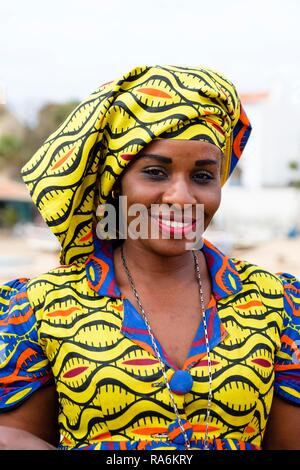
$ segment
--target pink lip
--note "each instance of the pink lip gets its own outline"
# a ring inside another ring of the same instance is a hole
[[[191,221],[191,222],[188,226],[182,227],[172,227],[167,225],[163,223],[161,217],[157,218],[152,216],[151,218],[158,224],[161,231],[163,233],[170,236],[171,239],[174,234],[179,235],[183,238],[194,229],[195,229],[196,224],[196,220]]]

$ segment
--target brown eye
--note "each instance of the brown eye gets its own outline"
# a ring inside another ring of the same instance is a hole
[[[193,175],[193,179],[198,183],[202,184],[203,183],[207,183],[213,179],[213,174],[207,171],[200,171]]]
[[[152,168],[146,168],[142,170],[142,172],[150,177],[150,178],[161,179],[167,176],[166,172],[163,169],[155,167],[150,167]]]

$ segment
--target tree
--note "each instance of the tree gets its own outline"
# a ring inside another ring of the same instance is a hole
[[[0,136],[0,168],[1,170],[9,168],[19,164],[20,160],[22,157],[22,150],[24,143],[22,139],[13,135],[7,134],[3,134],[5,135]]]
[[[38,114],[38,119],[37,124],[33,131],[36,141],[38,144],[35,150],[44,142],[46,138],[60,126],[67,117],[76,107],[79,103],[75,101],[60,104],[54,103],[50,103],[46,105],[41,108]]]
[[[75,108],[78,104],[77,100],[60,104],[52,103],[46,105],[41,108],[38,115],[37,124],[33,127],[25,127],[23,131],[24,135],[22,139],[12,134],[7,134],[0,136],[0,171],[5,171],[15,178],[20,179],[20,171],[23,166],[39,148],[50,134],[55,131],[66,118]]]

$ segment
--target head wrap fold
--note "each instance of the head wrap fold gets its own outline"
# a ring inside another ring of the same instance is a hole
[[[22,176],[40,213],[61,244],[61,264],[67,264],[87,258],[94,250],[93,233],[92,229],[97,205],[106,202],[116,181],[128,164],[141,149],[155,139],[181,139],[205,141],[216,145],[223,153],[222,184],[228,179],[239,159],[249,137],[251,127],[233,84],[218,72],[209,69],[168,66],[144,66],[135,68],[120,78],[101,86],[78,106],[68,117],[58,130],[52,134],[22,169]]]

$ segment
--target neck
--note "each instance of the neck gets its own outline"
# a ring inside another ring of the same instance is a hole
[[[194,263],[192,251],[187,251],[179,255],[169,256],[164,256],[145,247],[135,241],[129,239],[124,242],[124,251],[127,262],[128,261],[130,267],[134,262],[134,270],[142,275],[155,276],[156,281],[161,278],[176,278],[183,279],[189,278],[190,274],[194,275]]]

